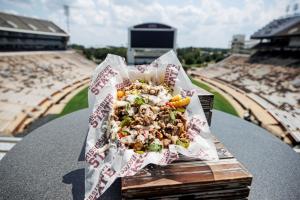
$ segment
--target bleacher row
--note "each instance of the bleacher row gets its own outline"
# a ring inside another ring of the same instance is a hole
[[[0,60],[0,134],[16,134],[21,131],[34,120],[45,114],[50,107],[58,102],[74,90],[88,83],[93,70],[96,65],[79,54],[72,51],[62,51],[60,52],[35,52],[13,53],[0,53]]]
[[[233,55],[218,63],[198,70],[197,73],[204,77],[211,78],[222,81],[239,89],[245,92],[249,98],[253,99],[272,115],[283,127],[288,135],[292,138],[295,143],[300,143],[300,88],[299,84],[300,76],[300,67],[285,67],[276,65],[253,63],[248,62],[249,60],[249,56],[241,55]]]

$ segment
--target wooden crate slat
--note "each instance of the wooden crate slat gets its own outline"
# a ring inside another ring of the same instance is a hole
[[[186,191],[185,195],[194,195],[199,196],[201,192],[198,194],[201,188],[205,191],[216,191],[220,190],[225,192],[226,187],[230,187],[234,191],[245,188],[251,185],[252,177],[246,169],[234,158],[220,158],[220,161],[201,161],[197,160],[193,161],[192,160],[175,162],[165,166],[158,166],[154,165],[147,167],[134,176],[122,178],[122,192],[123,198],[128,199],[135,198],[141,195],[144,197],[153,197],[156,190],[160,191],[156,196],[163,196],[168,197],[169,194],[180,194],[184,191]],[[225,147],[220,143],[216,142],[217,149],[222,149]],[[247,191],[244,196],[240,194],[236,197],[245,198],[248,196]],[[160,192],[161,188],[163,188],[164,193]],[[216,197],[212,197],[213,200]]]
[[[141,195],[142,196],[136,197],[131,198],[134,199],[165,199],[163,200],[170,199],[181,199],[179,200],[185,199],[189,200],[194,199],[223,199],[221,200],[227,199],[231,199],[229,200],[236,199],[246,199],[249,194],[249,189],[247,188],[239,188],[241,189],[229,190],[224,190],[218,191],[216,190],[210,193],[204,192],[196,192],[194,193],[190,192],[190,195],[186,195],[189,193],[182,193],[174,195],[170,195],[158,196],[153,195],[153,196],[149,198],[149,197]],[[159,190],[163,190],[163,187],[162,189]],[[130,198],[130,197],[131,196],[127,197]]]
[[[172,185],[177,185],[197,183],[218,182],[225,180],[236,179],[248,179],[248,173],[239,163],[235,161],[235,163],[231,163],[221,164],[216,163],[186,162],[183,166],[181,162],[180,165],[168,165],[164,167],[160,167],[155,169],[151,169],[147,168],[143,170],[134,176],[128,177],[124,177],[122,180],[122,185],[123,189],[134,188],[142,188],[155,186]]]
[[[150,191],[136,190],[132,190],[131,193],[126,193],[126,195],[123,195],[123,198],[130,199],[166,199],[166,197],[171,199],[175,199],[184,197],[188,199],[225,199],[229,198],[234,199],[242,199],[246,198],[249,194],[250,188],[245,184],[241,184],[238,186],[226,184],[221,185],[217,185],[213,186],[211,185],[203,187],[204,186],[192,187],[187,187],[189,186],[177,188],[165,187],[158,187],[154,188]]]
[[[227,189],[229,189],[248,188],[248,182],[244,181],[246,182],[233,182],[229,183],[211,184],[204,184],[200,185],[196,184],[182,185],[182,187],[177,187],[173,185],[169,186],[158,186],[152,187],[150,192],[154,195],[156,191],[160,191],[161,189],[165,190],[162,192],[169,195],[172,194],[181,193],[185,193],[203,191],[221,191]],[[149,190],[130,189],[130,191],[126,192],[126,195],[145,195],[149,194]],[[159,193],[160,196],[163,193]],[[126,189],[122,190],[125,191]]]

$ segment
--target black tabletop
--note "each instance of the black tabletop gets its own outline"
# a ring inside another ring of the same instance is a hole
[[[55,120],[37,129],[28,135],[11,150],[0,162],[0,199],[83,199],[84,195],[84,146],[88,128],[88,110],[85,109]],[[266,131],[252,124],[230,115],[214,110],[212,122],[212,131],[246,168],[252,173],[254,177],[250,194],[250,199],[269,199],[273,200],[280,199],[300,199],[300,156],[293,151],[290,147],[279,140]],[[120,199],[120,182],[118,181],[104,194],[103,199]]]

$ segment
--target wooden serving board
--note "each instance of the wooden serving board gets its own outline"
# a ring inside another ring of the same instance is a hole
[[[203,161],[186,157],[180,157],[180,159],[166,166],[149,165],[134,176],[121,178],[122,186],[122,199],[172,199],[186,200],[195,199],[212,199],[210,200],[223,199],[233,200],[238,199],[247,199],[249,194],[252,176],[241,163],[237,161],[234,157],[214,135],[213,140],[216,146],[219,158],[219,161]],[[205,91],[201,91],[202,95],[199,98],[207,119],[210,125],[213,103],[213,95]]]
[[[134,176],[126,177],[122,178],[122,198],[125,199],[181,199],[179,200],[188,199],[247,199],[249,194],[252,177],[250,173],[246,170],[242,164],[238,162],[228,150],[216,139],[214,138],[220,160],[218,161],[202,161],[185,157],[182,157],[178,160],[166,166],[149,165]]]

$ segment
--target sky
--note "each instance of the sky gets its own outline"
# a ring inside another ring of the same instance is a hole
[[[166,24],[177,28],[177,47],[213,47],[228,48],[233,34],[245,34],[249,39],[249,36],[272,20],[283,16],[289,0],[0,0],[0,11],[19,15],[51,20],[62,28],[66,30],[66,18],[64,14],[63,5],[70,5],[70,27],[71,43],[81,44],[87,46],[101,47],[106,46],[127,46],[128,31],[128,27],[138,24],[148,22],[157,22]]]

